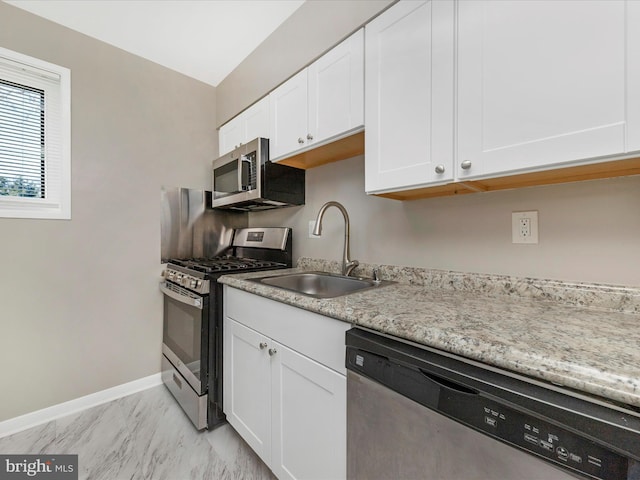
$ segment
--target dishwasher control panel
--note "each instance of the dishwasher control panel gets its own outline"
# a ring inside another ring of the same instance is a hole
[[[585,438],[544,420],[519,412],[487,399],[479,405],[473,408],[460,398],[453,399],[450,392],[441,391],[441,395],[448,397],[438,403],[444,413],[482,432],[563,466],[594,478],[604,480],[627,479],[628,459],[602,447]],[[597,431],[592,434],[597,437]]]

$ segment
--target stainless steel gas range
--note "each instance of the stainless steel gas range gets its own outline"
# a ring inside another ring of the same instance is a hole
[[[292,267],[292,241],[290,228],[243,228],[234,230],[232,243],[226,254],[210,258],[174,259],[169,260],[160,285],[164,298],[162,361],[162,380],[198,429],[213,429],[225,421],[222,405],[222,286],[216,282],[221,275],[235,273]]]

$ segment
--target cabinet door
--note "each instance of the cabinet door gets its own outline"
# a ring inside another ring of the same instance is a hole
[[[227,317],[224,322],[223,383],[223,394],[224,412],[229,422],[240,435],[268,466],[271,460],[271,368],[268,351],[270,340],[251,329],[242,325]]]
[[[453,178],[454,50],[454,5],[452,1],[401,1],[365,26],[365,144],[366,156],[365,171],[366,189],[367,193],[404,189],[432,183],[445,183]]]
[[[258,137],[269,138],[269,101],[268,97],[265,97],[254,104],[241,114],[242,118],[242,129],[243,127],[242,143],[247,143]]]
[[[627,142],[627,152],[634,152],[640,151],[640,27],[640,2],[636,1],[631,1],[627,3],[627,59],[628,63],[627,92],[627,107],[628,119]]]
[[[270,155],[271,159],[276,159],[294,151],[306,145],[308,132],[307,121],[307,70],[305,69],[294,76],[269,94],[269,105]]]
[[[582,1],[574,0],[534,1],[504,1],[462,0],[459,5],[458,84],[458,177],[463,178],[507,172],[530,171],[601,156],[625,153],[627,86],[628,79],[627,62],[639,59],[625,58],[627,34],[636,27],[625,23],[625,1],[613,0]]]
[[[273,409],[272,440],[272,470],[279,479],[329,479],[336,480],[346,478],[346,377],[282,345],[276,344],[277,353],[272,357],[273,393],[272,401]]]
[[[362,28],[308,67],[308,107],[309,143],[317,143],[362,126],[364,122],[364,34]]]
[[[243,135],[241,118],[239,116],[234,118],[222,126],[220,128],[218,133],[219,139],[219,157],[231,151],[239,145],[242,141],[242,135]]]

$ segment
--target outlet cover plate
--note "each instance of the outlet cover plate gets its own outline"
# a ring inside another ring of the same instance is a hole
[[[517,244],[538,244],[538,211],[525,211],[521,212],[512,212],[512,243]]]

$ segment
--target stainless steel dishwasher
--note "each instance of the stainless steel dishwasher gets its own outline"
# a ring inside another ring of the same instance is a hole
[[[411,343],[358,328],[347,331],[347,462],[349,479],[422,480],[558,480],[582,478],[609,480],[640,480],[640,414],[629,407],[610,404],[575,393]]]

